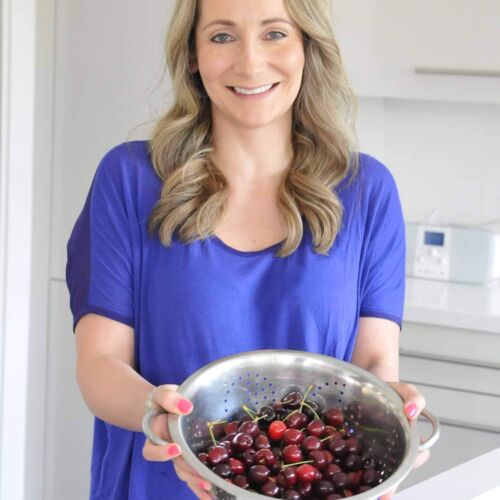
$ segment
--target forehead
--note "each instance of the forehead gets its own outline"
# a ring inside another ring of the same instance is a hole
[[[281,17],[291,21],[283,2],[283,0],[199,0],[199,19],[201,27],[208,22],[220,19],[230,20],[238,24],[246,24],[259,23],[265,19],[275,17]]]

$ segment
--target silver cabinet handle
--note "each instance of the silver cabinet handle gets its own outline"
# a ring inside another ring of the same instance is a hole
[[[439,75],[462,76],[494,77],[500,77],[500,70],[477,69],[459,68],[431,67],[415,67],[415,74],[432,75]]]

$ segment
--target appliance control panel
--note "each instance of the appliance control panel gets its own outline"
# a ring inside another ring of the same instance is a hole
[[[431,226],[418,226],[413,272],[415,277],[427,278],[441,280],[448,280],[450,277],[450,262],[451,228]]]

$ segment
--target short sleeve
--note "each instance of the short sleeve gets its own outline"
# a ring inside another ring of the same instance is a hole
[[[70,294],[70,306],[73,317],[73,332],[80,318],[86,314],[93,313],[105,316],[130,326],[134,326],[133,271],[133,256],[130,227],[130,201],[127,196],[126,181],[124,177],[123,159],[116,147],[108,152],[99,164],[83,208],[74,226],[67,245],[66,281]]]
[[[367,177],[371,178],[366,182],[367,190],[366,221],[363,239],[361,268],[360,297],[360,317],[377,317],[391,320],[397,323],[401,330],[404,310],[406,250],[405,227],[400,199],[395,181],[389,170],[382,164],[371,157],[367,169]]]

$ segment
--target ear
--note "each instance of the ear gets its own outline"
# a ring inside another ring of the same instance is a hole
[[[198,72],[198,64],[195,62],[189,64],[189,68],[191,73],[194,74],[197,72]]]

